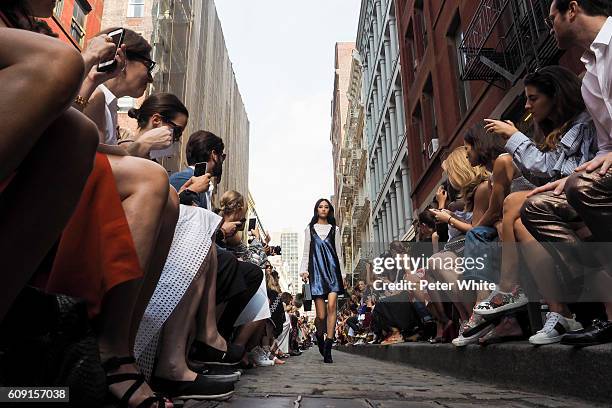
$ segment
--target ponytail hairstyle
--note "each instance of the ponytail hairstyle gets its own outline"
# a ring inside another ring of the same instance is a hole
[[[144,128],[148,123],[151,117],[156,113],[168,120],[173,120],[178,114],[183,114],[189,117],[189,112],[182,102],[175,95],[167,93],[158,93],[150,96],[146,99],[138,109],[133,108],[128,111],[128,116],[137,120],[139,128]]]
[[[334,214],[334,208],[330,201],[324,198],[322,198],[317,201],[314,208],[314,214],[308,226],[312,226],[317,223],[318,219],[319,219],[318,214],[318,209],[319,205],[323,202],[327,203],[329,207],[329,210],[327,218],[328,223],[332,225],[332,227],[336,227],[336,222]]]

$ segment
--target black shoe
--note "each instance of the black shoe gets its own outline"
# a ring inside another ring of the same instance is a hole
[[[228,344],[228,349],[226,352],[217,349],[205,343],[195,340],[191,347],[189,355],[189,359],[193,361],[197,364],[218,365],[223,365],[230,366],[239,364],[245,352],[244,347],[233,344]]]
[[[298,350],[291,350],[289,353],[290,356],[298,356],[302,355],[302,352]]]
[[[324,345],[324,362],[327,363],[333,363],[331,352],[333,344],[333,339],[326,339]]]
[[[194,381],[179,381],[169,380],[158,377],[152,377],[152,386],[156,391],[175,399],[182,400],[192,399],[199,400],[217,400],[221,401],[229,399],[234,393],[234,381],[224,381],[207,378],[199,373]]]
[[[324,342],[325,342],[323,334],[319,335],[319,334],[316,335],[317,345],[320,353],[324,358]]]
[[[232,368],[232,366],[222,366],[218,365],[216,366],[204,366],[199,369],[192,369],[197,373],[201,375],[206,378],[216,380],[231,382],[238,382],[241,376],[241,372],[237,370]]]
[[[612,321],[608,321],[594,320],[592,326],[589,328],[567,333],[561,340],[561,344],[583,347],[607,343],[612,342]]]

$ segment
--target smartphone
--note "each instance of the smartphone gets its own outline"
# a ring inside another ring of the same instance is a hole
[[[115,47],[115,51],[114,55],[116,56],[116,52],[123,42],[124,34],[125,32],[123,28],[112,31],[108,34],[112,39],[113,44],[114,43]],[[114,56],[111,60],[98,63],[97,70],[100,72],[104,72],[111,71],[116,68],[117,62]]]
[[[197,177],[199,177],[205,175],[207,172],[207,162],[201,162],[195,164],[194,176]]]
[[[254,230],[256,229],[256,225],[257,219],[255,218],[250,218],[249,220],[248,231]]]

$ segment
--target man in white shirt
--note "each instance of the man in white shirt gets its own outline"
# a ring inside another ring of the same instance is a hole
[[[597,129],[598,153],[594,159],[578,167],[575,174],[534,190],[522,209],[521,219],[526,228],[540,242],[576,243],[581,241],[571,223],[583,222],[589,229],[595,242],[608,242],[612,240],[612,18],[610,14],[612,7],[610,0],[554,0],[546,20],[561,50],[576,47],[584,51],[581,59],[586,69],[582,87],[583,98]],[[605,303],[608,321],[596,321],[592,327],[577,333],[565,333],[570,330],[565,322],[572,315],[563,303],[549,303],[551,312],[547,318],[555,318],[558,324],[548,324],[538,336],[553,339],[561,338],[561,343],[582,346],[612,342],[612,279],[603,272],[597,287],[603,294],[598,298]],[[561,250],[557,248],[547,247],[564,268],[580,270],[590,258],[598,257],[596,252],[585,256],[585,251],[566,246]],[[602,265],[609,264],[609,253],[607,261],[603,260]]]

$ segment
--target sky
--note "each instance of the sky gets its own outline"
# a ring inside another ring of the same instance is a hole
[[[286,229],[302,232],[312,216],[316,200],[333,194],[332,146],[330,141],[331,111],[334,77],[334,47],[336,42],[355,41],[361,0],[216,0],[217,11],[221,22],[229,54],[250,122],[250,150],[249,187],[256,204],[256,209],[266,230],[271,232]]]

